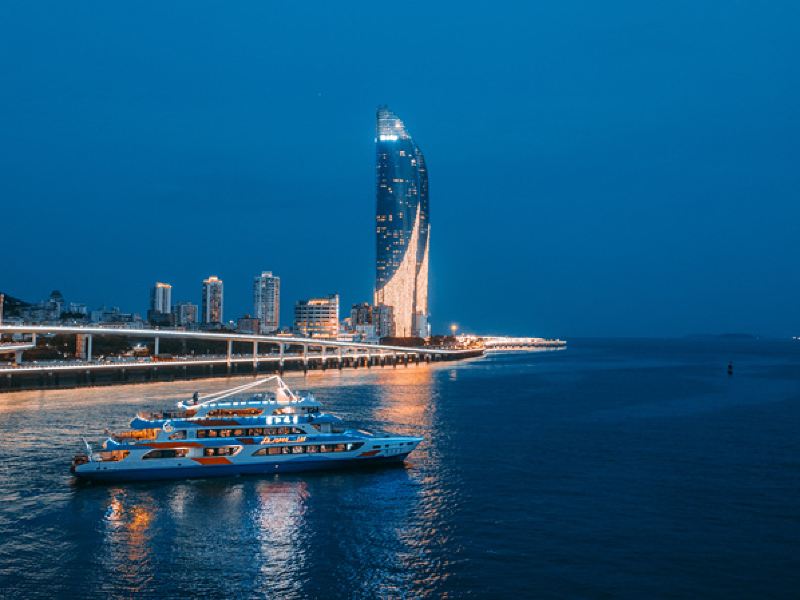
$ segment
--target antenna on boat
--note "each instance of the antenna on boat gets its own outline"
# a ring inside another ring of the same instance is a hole
[[[298,400],[297,396],[295,395],[280,377],[276,376],[278,384],[278,388],[276,392],[276,400],[279,402],[285,402],[293,400],[296,401]]]
[[[200,403],[191,406],[194,408],[201,406],[207,402],[220,400],[258,386],[271,381],[276,381],[278,385],[276,396],[280,402],[282,397],[288,397],[292,400],[297,400],[296,396],[278,375],[273,375],[252,382],[203,396],[199,396]]]

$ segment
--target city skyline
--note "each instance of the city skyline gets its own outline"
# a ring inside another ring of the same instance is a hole
[[[198,27],[184,28],[188,9],[157,15],[141,9],[152,43],[144,44],[120,6],[108,6],[90,17],[63,7],[44,15],[32,5],[15,5],[0,41],[0,58],[10,94],[0,96],[0,121],[8,143],[0,147],[1,195],[13,213],[14,257],[0,263],[0,289],[35,302],[55,289],[92,306],[115,305],[145,313],[148,288],[158,279],[172,283],[175,296],[197,302],[197,283],[212,272],[226,280],[226,315],[252,312],[252,276],[267,267],[281,274],[283,303],[339,290],[343,307],[370,299],[374,290],[375,106],[386,102],[408,124],[435,179],[429,305],[434,331],[443,331],[453,321],[470,330],[522,335],[682,335],[696,332],[798,335],[800,280],[794,257],[800,255],[797,150],[800,79],[791,57],[797,55],[798,4],[779,1],[763,6],[711,2],[707,7],[529,5],[493,12],[446,3],[427,8],[412,32],[413,59],[404,44],[387,44],[383,25],[395,17],[388,6],[351,5],[352,16],[342,20],[332,5],[310,13],[301,5],[212,7]],[[33,22],[53,31],[32,44],[25,25]],[[522,310],[506,310],[508,302],[523,302]]]
[[[797,505],[800,356],[800,1],[552,2],[222,2],[6,2],[0,12],[0,242],[0,434],[3,440],[0,598],[471,598],[793,598],[800,586],[793,548],[800,545]],[[496,432],[507,412],[510,434]]]

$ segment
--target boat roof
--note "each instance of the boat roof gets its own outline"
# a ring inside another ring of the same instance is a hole
[[[192,408],[245,407],[259,407],[268,406],[273,407],[277,406],[310,407],[320,407],[323,405],[310,394],[309,395],[287,401],[279,401],[277,398],[264,395],[256,395],[247,400],[236,400],[214,401],[205,402],[201,405],[189,405],[185,408]]]
[[[294,393],[278,375],[273,375],[242,385],[202,396],[196,393],[193,399],[188,401],[184,400],[177,403],[178,407],[185,410],[197,410],[203,407],[220,407],[243,406],[242,402],[257,403],[252,406],[274,405],[279,404],[290,405],[319,406],[311,394],[301,397]],[[263,393],[252,396],[250,400],[230,400],[224,403],[220,401],[224,399],[235,396],[253,388],[270,383],[274,384],[274,391],[267,393]]]

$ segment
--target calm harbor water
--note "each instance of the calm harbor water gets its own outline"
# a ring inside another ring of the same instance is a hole
[[[70,457],[81,448],[80,436],[98,438],[105,427],[124,428],[137,409],[170,406],[196,389],[223,389],[239,379],[0,395],[0,595],[4,598],[57,597],[302,597],[325,598],[418,597],[797,597],[800,593],[800,342],[731,340],[578,340],[562,351],[493,356],[457,364],[320,373],[286,377],[292,388],[311,389],[333,412],[367,427],[424,436],[425,441],[404,466],[365,471],[112,485],[76,485],[68,473]],[[734,361],[734,376],[724,373],[728,360]]]

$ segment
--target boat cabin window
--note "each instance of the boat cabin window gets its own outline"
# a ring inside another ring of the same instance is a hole
[[[214,456],[233,456],[237,454],[242,448],[242,446],[223,446],[225,447],[209,448],[204,448],[203,455],[207,457]]]
[[[183,458],[188,455],[189,449],[183,448],[179,448],[177,449],[160,449],[152,450],[142,456],[142,459],[151,459],[174,458]]]
[[[266,427],[262,428],[230,429],[200,429],[196,430],[196,438],[221,438],[247,436],[254,437],[272,436],[277,435],[304,434],[304,430],[298,427]]]
[[[218,409],[212,410],[207,413],[207,416],[212,417],[223,417],[246,416],[257,416],[263,413],[263,409],[253,408],[240,408],[236,409]]]
[[[109,451],[96,453],[95,456],[99,461],[104,462],[114,462],[121,461],[129,455],[129,451],[125,450],[116,450],[114,451]]]
[[[112,436],[116,439],[150,440],[155,440],[162,429],[156,428],[149,428],[147,429],[142,429],[118,432]]]
[[[329,444],[313,444],[286,446],[272,446],[265,448],[260,448],[253,453],[253,456],[260,456],[282,454],[322,453],[341,452],[356,450],[363,446],[363,442],[353,442],[355,443]]]
[[[187,434],[186,430],[178,430],[180,431],[175,431],[171,434],[170,434],[168,439],[173,440],[183,440],[187,438]]]

